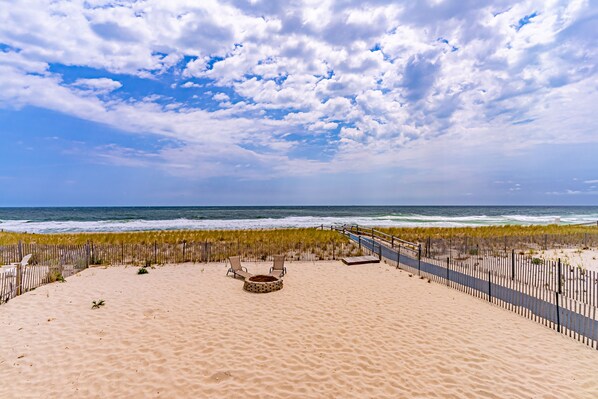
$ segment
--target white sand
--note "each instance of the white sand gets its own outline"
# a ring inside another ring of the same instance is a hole
[[[545,259],[557,260],[559,257],[564,264],[568,264],[574,267],[578,267],[587,270],[598,271],[598,249],[565,248],[561,249],[553,249],[541,252],[539,256]]]
[[[286,263],[289,270],[283,290],[268,294],[250,294],[242,291],[242,281],[226,277],[224,264],[186,264],[155,268],[147,275],[136,275],[136,267],[91,268],[60,283],[44,286],[0,306],[0,398],[85,397],[320,398],[596,398],[598,391],[598,351],[517,315],[447,287],[422,280],[384,264],[346,267],[339,262],[297,263]],[[251,272],[267,271],[269,264],[246,264]],[[105,307],[91,311],[91,301],[105,299]]]

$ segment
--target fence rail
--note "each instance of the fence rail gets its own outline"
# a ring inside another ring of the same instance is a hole
[[[345,234],[360,247],[389,261],[399,267],[485,300],[524,316],[572,337],[598,350],[598,321],[596,314],[598,295],[598,282],[596,273],[586,271],[583,279],[581,273],[564,268],[560,262],[538,262],[516,255],[512,250],[511,257],[501,257],[487,258],[479,256],[459,260],[448,257],[444,260],[422,256],[421,245],[416,250],[413,245],[397,246],[389,245],[386,235],[378,235],[370,230],[369,234],[345,227],[335,229]]]

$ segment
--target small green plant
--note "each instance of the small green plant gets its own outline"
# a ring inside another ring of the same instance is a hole
[[[50,283],[56,282],[57,281],[65,283],[66,281],[63,276],[59,270],[54,269],[49,272],[48,273],[48,279]]]
[[[100,307],[105,305],[105,301],[101,299],[100,300],[92,302],[92,309],[99,309]]]
[[[137,273],[138,275],[147,274],[149,273],[146,267],[143,267],[139,268],[139,269]]]
[[[532,258],[531,263],[535,265],[539,265],[542,264],[542,259],[538,258]]]
[[[469,252],[470,255],[478,255],[478,248],[472,248],[474,249],[470,249]]]

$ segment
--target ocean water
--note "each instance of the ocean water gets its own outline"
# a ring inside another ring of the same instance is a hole
[[[310,227],[323,225],[357,224],[366,226],[395,227],[449,227],[472,226],[549,224],[553,223],[568,224],[597,223],[598,219],[598,207],[518,207],[422,206],[278,206],[274,207],[83,207],[45,208],[0,208],[0,230],[8,231],[38,233],[135,231],[142,230],[160,230],[255,229]]]

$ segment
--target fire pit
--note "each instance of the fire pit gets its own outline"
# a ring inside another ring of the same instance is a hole
[[[266,293],[275,291],[279,290],[283,288],[283,280],[273,276],[267,275],[256,275],[245,279],[244,285],[244,290],[255,293]]]

